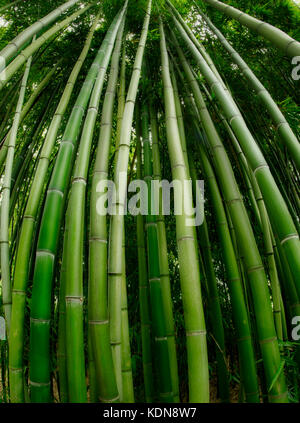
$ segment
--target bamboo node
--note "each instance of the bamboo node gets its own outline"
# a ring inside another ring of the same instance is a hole
[[[109,320],[108,319],[106,320],[90,320],[87,322],[91,325],[104,325],[109,324]]]
[[[188,331],[186,332],[186,336],[199,336],[206,335],[207,333],[207,331],[205,330],[196,330],[194,331]]]
[[[282,240],[280,242],[282,246],[285,242],[286,242],[292,239],[297,239],[299,238],[298,234],[294,233],[296,234],[291,234],[287,236]]]
[[[268,338],[261,340],[259,340],[260,345],[267,344],[265,343],[270,343],[276,341],[277,341],[277,337],[275,335],[274,337]]]

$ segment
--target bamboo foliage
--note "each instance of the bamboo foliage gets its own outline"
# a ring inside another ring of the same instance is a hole
[[[25,62],[28,58],[34,54],[43,44],[58,32],[66,28],[76,19],[81,15],[87,11],[91,6],[91,4],[75,12],[70,16],[51,28],[38,38],[29,46],[23,50],[21,55],[17,56],[13,61],[0,72],[0,90],[7,84],[12,77]]]
[[[48,26],[56,20],[66,11],[75,5],[79,0],[69,0],[46,16],[40,19],[33,24],[22,32],[16,37],[0,51],[1,62],[0,71],[1,71],[5,68],[10,61],[18,52],[22,47],[27,42],[38,33]]]
[[[279,29],[267,23],[253,17],[227,4],[225,4],[217,0],[204,0],[206,3],[227,15],[238,21],[243,25],[252,30],[256,32],[265,38],[269,41],[276,47],[282,51],[286,55],[292,57],[300,55],[300,43],[292,38],[288,35]]]

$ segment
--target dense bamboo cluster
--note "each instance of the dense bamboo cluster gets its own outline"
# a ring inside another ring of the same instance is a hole
[[[1,314],[5,317],[7,341],[1,341],[1,367],[0,396],[6,402],[186,402],[235,401],[233,393],[237,385],[239,402],[296,402],[300,400],[299,389],[300,341],[292,337],[293,318],[300,315],[299,173],[300,169],[299,121],[294,125],[272,93],[270,81],[261,81],[245,58],[214,22],[212,10],[238,21],[248,30],[261,35],[267,49],[289,58],[300,54],[300,43],[278,28],[217,0],[194,1],[189,5],[193,18],[180,10],[181,1],[144,0],[137,16],[143,16],[136,27],[135,6],[131,0],[118,1],[111,19],[106,2],[81,2],[69,0],[27,27],[0,50],[0,148],[1,195],[0,236],[1,264]],[[87,19],[86,39],[80,39],[77,59],[62,57],[42,76],[35,70],[54,44],[76,31],[81,19]],[[230,83],[220,60],[219,49],[240,73],[251,107],[245,109],[244,98]],[[162,181],[174,182],[171,202],[179,212],[165,216],[166,205]],[[0,14],[18,7],[20,0],[0,7]],[[287,78],[281,83],[297,90],[297,82]],[[113,196],[101,188],[107,181],[114,187]],[[138,197],[132,216],[128,211],[128,203]],[[98,207],[108,205],[111,213],[101,214]],[[252,96],[259,105],[261,114],[252,107]],[[204,180],[204,198],[198,181]],[[174,189],[178,183],[185,191]],[[160,187],[155,197],[155,184]]]

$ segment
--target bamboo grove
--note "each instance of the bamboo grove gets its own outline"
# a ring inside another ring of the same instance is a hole
[[[300,389],[300,296],[299,191],[300,167],[299,78],[296,66],[300,57],[299,8],[290,0],[277,0],[273,6],[251,1],[181,0],[20,1],[0,2],[0,143],[1,201],[0,230],[1,274],[1,315],[5,322],[5,334],[0,341],[0,398],[2,402],[105,402],[198,402],[300,402]],[[157,213],[153,211],[154,199],[153,186],[169,180],[188,187],[186,193],[171,190],[171,204],[182,212],[165,214],[162,188],[159,192]],[[114,213],[100,214],[97,205],[109,202],[108,193],[98,188],[108,179],[116,187],[112,202]],[[143,211],[141,181],[147,186],[146,207]],[[127,203],[138,197],[134,213],[127,213]],[[201,211],[202,221],[196,225],[195,206]],[[198,181],[204,181],[204,194]]]

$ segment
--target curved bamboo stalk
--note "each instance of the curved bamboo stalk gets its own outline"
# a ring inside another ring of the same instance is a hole
[[[33,106],[50,82],[57,69],[58,66],[61,61],[53,67],[50,71],[42,80],[38,85],[29,98],[22,109],[20,116],[20,123],[25,119],[28,114],[32,109]],[[3,145],[0,152],[0,170],[4,162],[7,154],[7,153],[10,134],[12,129],[10,129],[7,134]]]
[[[227,4],[225,4],[217,0],[203,0],[211,6],[227,15],[236,20],[251,30],[255,31],[273,44],[277,48],[282,51],[286,55],[292,57],[300,55],[300,43],[292,38],[284,32],[277,28],[267,23],[253,17]]]
[[[206,333],[200,287],[199,261],[196,249],[194,228],[186,225],[186,220],[187,216],[184,212],[183,215],[176,216],[176,230],[181,284],[187,340],[188,364],[189,386],[189,398],[190,402],[209,402],[209,388]],[[168,145],[172,170],[173,180],[180,180],[183,184],[188,178],[182,150],[177,122],[174,118],[176,114],[174,96],[169,71],[169,62],[163,26],[162,22],[160,19],[161,48],[163,81],[164,85],[165,107]],[[187,200],[190,202],[188,210],[192,209],[192,200],[191,196]]]
[[[6,323],[7,334],[9,335],[10,330],[12,297],[11,288],[10,262],[9,255],[9,210],[11,191],[11,181],[13,165],[15,150],[16,140],[20,122],[20,117],[24,101],[27,83],[29,75],[32,60],[32,56],[27,61],[24,74],[22,79],[20,91],[13,122],[12,129],[9,138],[7,149],[7,155],[5,165],[5,170],[2,190],[2,194],[0,222],[0,236],[1,258],[2,295],[2,301]]]
[[[300,255],[300,244],[298,234],[285,202],[278,188],[262,153],[247,126],[235,102],[227,90],[225,90],[219,80],[217,79],[180,24],[174,17],[173,19],[176,27],[196,61],[203,75],[208,82],[212,90],[215,94],[238,140],[250,166],[255,175],[257,181],[262,193],[272,226],[278,235],[286,255],[298,294],[300,293],[300,262],[298,258]]]
[[[72,402],[86,402],[85,366],[84,355],[83,310],[83,255],[82,251],[84,222],[85,196],[90,152],[94,129],[101,95],[107,68],[118,31],[128,4],[126,2],[123,10],[117,15],[108,31],[102,46],[104,54],[100,69],[93,90],[82,133],[77,159],[73,176],[69,202],[69,208],[68,221],[69,231],[67,242],[66,300],[66,343],[69,399]],[[118,68],[114,62],[113,77],[109,79],[108,88],[109,95],[117,81]],[[116,62],[118,63],[123,29],[122,25],[115,51]],[[97,325],[97,321],[93,320],[91,325]],[[90,292],[90,300],[95,293]]]
[[[141,326],[142,348],[143,376],[144,376],[145,397],[145,401],[149,403],[153,402],[154,392],[154,386],[151,341],[151,322],[149,302],[149,287],[147,266],[144,230],[144,218],[142,214],[136,215],[137,237],[138,263],[139,285],[139,299]],[[137,165],[136,169],[137,179],[142,180],[142,160],[141,139],[140,141],[141,134],[139,108],[139,104],[136,105],[136,137]]]
[[[200,90],[194,79],[188,79],[193,75],[188,72],[188,63],[184,57],[182,51],[178,49],[186,72],[187,70],[188,80],[194,95],[203,128],[204,128],[215,162],[215,167],[229,210],[236,232],[239,247],[243,253],[244,259],[253,296],[254,306],[258,333],[265,369],[265,373],[268,385],[270,387],[281,364],[280,355],[276,335],[266,277],[254,236],[233,172],[229,159],[211,118],[208,112]],[[287,395],[284,375],[282,373],[277,379],[269,393],[270,402],[282,402],[287,401]]]
[[[22,48],[28,41],[38,33],[55,21],[66,11],[76,4],[80,0],[70,0],[47,15],[40,19],[30,26],[23,31],[3,48],[0,52],[0,59],[1,57],[0,66],[0,72],[5,68],[10,61]],[[5,6],[7,7],[11,5]]]
[[[226,39],[222,33],[216,28],[208,17],[200,11],[199,12],[209,27],[218,38],[223,46],[230,55],[233,61],[240,69],[250,85],[254,90],[262,103],[264,104],[270,115],[283,142],[286,146],[289,152],[291,158],[295,163],[299,171],[300,169],[300,144],[290,127],[275,101],[272,99],[271,95],[242,58]]]
[[[82,66],[88,53],[95,29],[99,18],[99,13],[93,24],[81,53],[70,75],[62,96],[48,130],[47,135],[40,154],[38,163],[31,187],[22,223],[20,234],[19,244],[17,252],[13,284],[12,301],[12,334],[10,338],[9,360],[10,370],[10,394],[12,402],[24,402],[24,397],[22,371],[23,365],[24,337],[24,316],[26,296],[26,291],[28,280],[29,266],[34,230],[37,225],[37,217],[42,194],[44,187],[50,159],[63,116],[69,103],[74,86]]]
[[[58,23],[53,27],[47,31],[37,39],[29,46],[23,50],[21,55],[17,56],[5,69],[0,72],[0,90],[5,86],[19,68],[24,64],[26,60],[36,52],[40,47],[54,35],[58,32],[66,28],[76,19],[85,12],[93,6],[89,5],[78,10],[69,17]]]
[[[61,143],[48,189],[40,229],[36,255],[32,295],[30,337],[30,367],[31,401],[36,402],[50,401],[49,337],[51,309],[50,301],[52,288],[54,265],[56,256],[60,226],[64,209],[64,203],[66,192],[69,182],[79,134],[83,117],[97,76],[102,67],[107,68],[109,55],[106,56],[109,46],[108,37],[106,37],[91,67],[80,92],[70,117]]]

